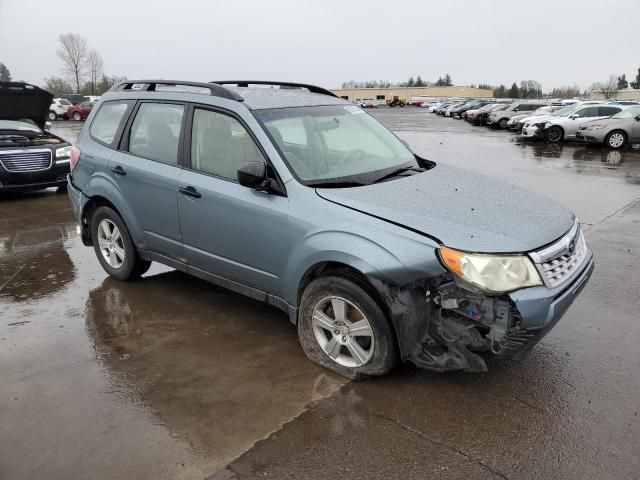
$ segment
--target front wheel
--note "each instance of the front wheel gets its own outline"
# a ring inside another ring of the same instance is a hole
[[[508,120],[507,118],[504,118],[499,121],[498,126],[503,129],[505,129],[507,128]]]
[[[80,113],[78,112],[74,112],[72,116],[73,120],[77,121],[81,121],[82,119],[82,117]]]
[[[398,360],[397,344],[389,323],[382,309],[365,286],[359,284],[349,279],[337,276],[328,276],[312,281],[307,287],[302,295],[298,325],[298,334],[301,345],[307,357],[314,362],[350,379],[357,379],[365,376],[382,375],[391,370]]]
[[[149,269],[151,262],[143,260],[139,255],[123,221],[115,211],[109,207],[103,206],[96,210],[91,220],[91,232],[95,253],[104,270],[111,276],[120,280],[130,280],[137,279]]]
[[[58,116],[57,115],[54,111],[49,111],[48,116],[48,120],[53,121],[57,120]]]
[[[548,130],[547,128],[546,134],[547,140],[553,143],[557,143],[563,140],[564,134],[564,132],[562,128],[558,126],[551,126]]]
[[[613,149],[620,149],[625,145],[627,141],[626,134],[621,131],[613,131],[607,135],[605,141],[605,145]]]

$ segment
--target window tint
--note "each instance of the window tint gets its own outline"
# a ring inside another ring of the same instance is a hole
[[[245,162],[254,161],[265,161],[263,156],[246,130],[237,120],[227,115],[212,111],[197,108],[194,112],[191,146],[191,165],[193,169],[206,173],[236,181],[238,168]]]
[[[107,102],[102,104],[90,127],[90,133],[92,137],[104,143],[109,144],[113,142],[115,135],[120,124],[129,105],[129,102]]]
[[[598,111],[599,109],[598,115],[601,116],[609,116],[614,115],[622,110],[620,109],[622,108],[612,107],[599,107]]]
[[[181,125],[185,107],[181,105],[169,104],[142,103],[132,124],[129,143],[129,151],[134,154],[170,165],[177,165],[177,156]]]

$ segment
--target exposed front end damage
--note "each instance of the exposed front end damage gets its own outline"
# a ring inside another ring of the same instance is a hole
[[[557,323],[587,282],[593,270],[593,260],[589,251],[589,256],[571,281],[558,288],[538,287],[524,289],[507,294],[492,296],[456,280],[449,274],[402,287],[390,287],[379,281],[373,281],[389,307],[398,338],[402,358],[422,368],[435,371],[455,371],[482,372],[487,371],[486,359],[491,356],[518,360],[526,355]]]

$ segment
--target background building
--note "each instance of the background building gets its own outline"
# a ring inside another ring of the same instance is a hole
[[[493,91],[484,89],[462,86],[447,86],[443,87],[405,87],[371,88],[337,89],[331,91],[344,99],[352,101],[370,101],[378,103],[384,103],[388,100],[392,99],[396,96],[405,101],[415,97],[423,96],[426,97],[466,97],[473,98],[480,97],[484,98],[489,97],[493,97]]]

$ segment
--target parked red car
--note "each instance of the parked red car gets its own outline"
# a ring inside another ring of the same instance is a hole
[[[67,113],[68,118],[78,121],[85,120],[91,112],[94,104],[88,101],[86,101],[72,106],[68,108]]]

